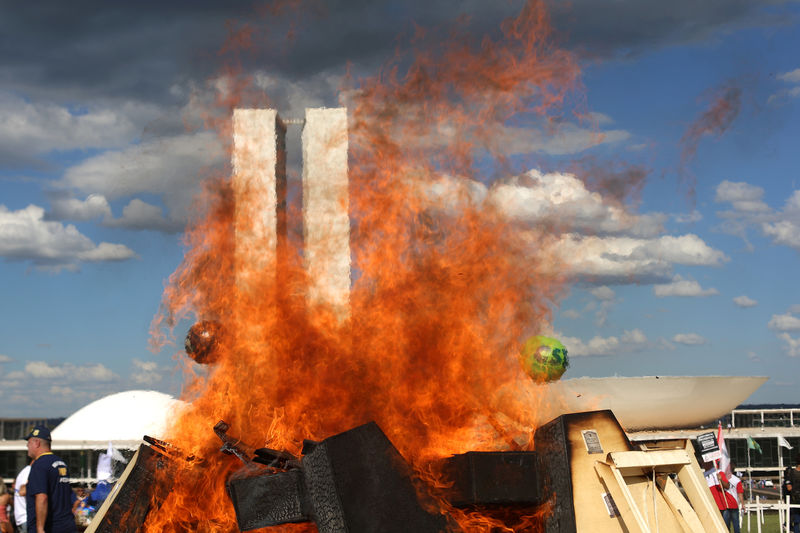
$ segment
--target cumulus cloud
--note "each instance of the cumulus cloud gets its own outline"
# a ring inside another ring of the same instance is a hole
[[[800,331],[800,318],[788,313],[785,314],[773,315],[768,324],[769,329],[781,332]]]
[[[0,363],[8,363],[12,361],[12,358],[4,354],[0,354]]]
[[[733,302],[739,307],[745,308],[754,307],[756,306],[758,302],[756,300],[752,299],[745,295],[741,295],[733,298]]]
[[[90,105],[86,108],[74,109],[58,103],[28,101],[15,94],[0,91],[0,145],[5,161],[29,162],[31,158],[57,151],[119,148],[136,139],[141,133],[143,126],[158,115],[159,109],[154,105],[130,102],[115,106]]]
[[[783,73],[778,75],[777,78],[781,80],[789,83],[800,84],[800,67],[791,71]]]
[[[640,239],[624,237],[613,237],[603,238],[573,234],[569,234],[561,237],[556,247],[560,255],[567,264],[573,276],[596,283],[615,284],[624,284],[638,282],[662,282],[671,279],[673,264],[680,264],[698,266],[718,266],[728,260],[723,253],[710,247],[701,238],[691,234],[677,237],[665,236],[652,239]]]
[[[782,104],[794,98],[800,97],[800,68],[798,68],[793,70],[781,73],[776,76],[777,79],[785,83],[790,85],[790,87],[785,87],[780,89],[769,97],[767,102],[771,104]]]
[[[108,202],[104,196],[96,194],[90,194],[85,200],[81,200],[61,193],[62,194],[52,194],[50,198],[50,211],[46,214],[46,219],[57,220],[87,221],[99,218],[107,218],[111,216],[111,209]]]
[[[550,173],[544,174],[537,170],[531,170],[526,173],[495,184],[489,190],[487,201],[513,220],[532,224],[546,222],[561,230],[603,235],[627,235],[641,237],[651,237],[661,233],[666,216],[659,214],[638,215],[630,213],[615,202],[610,202],[599,193],[589,191],[583,181],[569,173]]]
[[[724,181],[717,188],[716,201],[730,204],[731,209],[716,213],[726,222],[717,228],[721,231],[738,236],[745,240],[749,248],[754,248],[747,238],[748,229],[753,228],[757,229],[774,244],[790,247],[800,252],[800,190],[794,190],[781,209],[773,209],[763,202],[762,197],[764,192],[762,188],[742,182],[732,182]]]
[[[109,369],[100,363],[83,365],[75,365],[71,363],[57,364],[52,364],[42,361],[33,361],[26,364],[24,368],[24,373],[15,377],[17,378],[28,377],[45,380],[56,379],[65,379],[70,381],[85,382],[99,382],[116,380],[119,377]]]
[[[152,385],[161,381],[163,377],[164,373],[163,369],[160,369],[156,362],[152,361],[144,361],[134,358],[132,361],[133,371],[131,375],[131,378],[135,383],[145,385]]]
[[[615,292],[610,288],[606,286],[601,286],[590,290],[591,294],[599,300],[604,301],[610,301],[615,299]]]
[[[124,245],[102,242],[96,245],[87,237],[79,232],[74,225],[64,225],[59,222],[45,220],[43,208],[33,205],[17,211],[11,211],[0,204],[0,256],[8,260],[23,261],[30,261],[39,268],[55,270],[67,269],[74,270],[83,262],[121,261],[136,257],[135,253]]]
[[[656,296],[660,298],[669,296],[692,297],[705,297],[719,294],[715,288],[703,289],[697,281],[686,279],[677,274],[670,283],[655,285],[653,289]]]
[[[732,182],[725,180],[719,184],[716,190],[715,202],[720,203],[730,203],[733,209],[740,212],[759,213],[769,212],[770,208],[764,203],[762,199],[764,192],[763,188],[751,185],[744,182]]]
[[[217,136],[211,132],[201,132],[151,140],[119,150],[111,150],[85,160],[67,169],[59,185],[69,190],[76,190],[110,199],[132,198],[123,211],[121,219],[107,220],[105,224],[132,229],[152,229],[171,232],[180,231],[188,220],[191,202],[194,194],[199,191],[199,184],[212,168],[216,168],[225,162],[225,152]],[[168,211],[165,217],[161,209],[136,197],[143,194],[155,195],[161,199]]]
[[[707,343],[706,339],[700,335],[695,333],[683,333],[681,334],[677,334],[672,337],[672,341],[679,344],[689,345],[691,346],[698,345],[702,345]]]
[[[711,247],[695,234],[661,235],[666,215],[658,214],[633,214],[615,198],[607,198],[597,192],[590,191],[582,180],[571,174],[559,173],[543,173],[535,169],[521,175],[497,182],[489,187],[473,180],[444,175],[430,182],[414,181],[418,192],[431,207],[449,212],[457,212],[467,206],[489,205],[513,223],[523,236],[530,231],[531,242],[538,242],[532,229],[544,226],[557,238],[555,248],[569,275],[575,279],[598,285],[665,282],[672,278],[674,265],[718,266],[729,260],[724,253]]]
[[[186,226],[186,221],[179,216],[178,219],[165,217],[162,208],[145,202],[137,198],[133,198],[123,209],[122,216],[116,219],[106,219],[102,225],[110,227],[118,227],[136,230],[151,230],[169,233],[173,233],[181,231]]]
[[[791,357],[796,357],[800,356],[800,338],[795,338],[787,333],[782,333],[777,336],[785,342],[785,350],[787,354]]]
[[[631,353],[641,351],[647,347],[648,343],[646,335],[639,329],[625,330],[620,337],[615,336],[605,337],[595,336],[587,342],[585,342],[578,338],[565,336],[561,336],[563,343],[568,347],[569,355],[574,357],[589,356],[605,356],[623,353]]]

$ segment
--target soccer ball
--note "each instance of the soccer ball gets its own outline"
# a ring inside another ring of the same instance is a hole
[[[564,345],[558,340],[544,336],[533,336],[524,343],[520,354],[521,362],[526,373],[537,382],[546,382],[558,380],[564,373],[569,365],[567,351]]]

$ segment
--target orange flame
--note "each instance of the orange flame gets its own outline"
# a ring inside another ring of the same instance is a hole
[[[306,309],[304,294],[307,282],[301,259],[302,243],[292,234],[284,244],[290,253],[278,279],[264,272],[244,273],[257,282],[243,289],[236,281],[242,267],[234,263],[234,197],[227,179],[209,183],[202,200],[208,214],[187,232],[188,251],[165,291],[162,311],[152,326],[157,333],[189,316],[220,321],[227,331],[216,366],[198,370],[189,368],[183,397],[191,402],[163,437],[195,460],[182,464],[165,502],[148,516],[146,531],[236,531],[235,516],[223,486],[228,476],[242,465],[221,453],[212,426],[223,419],[250,444],[299,453],[303,438],[319,440],[374,419],[423,478],[435,484],[437,475],[429,467],[431,460],[471,450],[508,449],[510,445],[531,449],[538,405],[549,400],[532,394],[518,359],[520,341],[549,322],[550,309],[564,285],[550,235],[531,227],[522,232],[494,208],[467,194],[470,180],[479,180],[486,161],[504,161],[500,133],[507,120],[526,112],[546,117],[563,105],[579,74],[574,57],[552,45],[545,10],[540,1],[529,1],[518,17],[503,23],[501,39],[484,38],[477,49],[464,29],[456,29],[445,44],[398,56],[379,76],[359,81],[349,93],[351,247],[355,263],[349,318],[341,323],[332,309]],[[466,531],[537,530],[543,508],[511,518],[446,509]],[[458,191],[447,205],[432,198],[431,188],[447,179]],[[276,531],[314,530],[313,525],[277,526]],[[258,202],[248,202],[247,209],[259,209]]]

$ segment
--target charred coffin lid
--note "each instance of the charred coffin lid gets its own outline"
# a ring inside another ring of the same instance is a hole
[[[228,480],[227,489],[233,502],[239,528],[244,531],[286,523],[314,520],[320,533],[347,532],[417,533],[438,532],[450,529],[446,518],[433,509],[437,507],[428,501],[424,487],[412,483],[411,468],[374,421],[316,443],[307,441],[299,468],[287,462],[288,469],[280,472],[265,470],[256,474],[243,477],[235,474]]]
[[[505,451],[501,452],[469,452],[444,459],[441,465],[444,478],[452,484],[445,492],[445,497],[454,507],[464,507],[490,505],[508,505],[513,504],[536,505],[544,502],[540,478],[538,456],[534,451]]]

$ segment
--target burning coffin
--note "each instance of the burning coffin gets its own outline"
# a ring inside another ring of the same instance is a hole
[[[223,442],[222,452],[239,456],[245,466],[230,476],[225,484],[235,511],[237,526],[243,531],[298,522],[314,522],[319,532],[421,532],[460,531],[458,523],[446,513],[448,508],[476,509],[487,516],[543,516],[539,529],[549,533],[640,532],[724,532],[724,526],[695,458],[690,440],[655,449],[634,449],[611,410],[562,415],[535,431],[536,451],[469,452],[444,459],[437,464],[445,488],[434,488],[414,477],[412,469],[374,421],[317,442],[305,441],[301,459],[279,450],[248,448],[242,441],[227,434],[228,425],[221,421],[214,429]],[[163,481],[170,477],[156,474],[168,472],[171,462],[186,459],[175,455],[161,442],[150,439],[154,446],[142,446],[89,531],[138,531],[149,513],[170,488]],[[431,497],[435,490],[440,502]]]
[[[435,506],[423,488],[412,484],[411,469],[400,454],[376,424],[372,422],[316,443],[307,441],[304,447],[304,454],[301,464],[284,472],[270,473],[230,480],[227,486],[233,502],[240,530],[248,530],[290,522],[313,520],[321,533],[329,533],[346,531],[417,532],[436,532],[444,530],[447,525],[446,518],[434,510]]]

